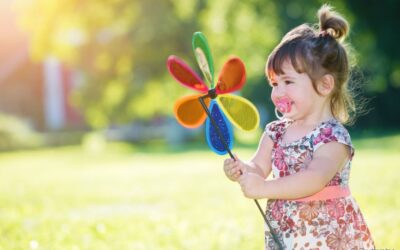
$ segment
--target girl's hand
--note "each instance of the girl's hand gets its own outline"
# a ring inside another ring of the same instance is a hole
[[[249,172],[245,172],[240,176],[239,181],[239,183],[241,187],[243,193],[245,197],[253,199],[265,198],[263,194],[266,182],[260,175]]]
[[[230,158],[229,159],[225,159],[223,168],[224,170],[225,175],[232,181],[238,181],[238,180],[241,175],[246,169],[246,164],[237,158],[236,154],[235,156],[235,160],[234,160]]]

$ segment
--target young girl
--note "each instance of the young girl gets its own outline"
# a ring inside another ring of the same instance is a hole
[[[353,100],[348,90],[349,64],[345,46],[340,43],[350,30],[347,21],[325,4],[318,12],[319,20],[319,31],[304,23],[287,33],[269,57],[266,67],[266,74],[272,88],[271,98],[277,109],[282,115],[279,120],[269,123],[266,127],[256,152],[250,161],[245,163],[238,159],[234,161],[230,159],[224,160],[224,172],[230,180],[238,181],[245,196],[252,199],[268,198],[266,215],[277,238],[284,249],[374,249],[374,244],[362,214],[349,189],[349,176],[354,149],[349,134],[342,124],[350,121],[350,112],[355,109]],[[276,249],[277,245],[267,227],[265,234],[266,249]],[[273,179],[266,180],[272,170]]]

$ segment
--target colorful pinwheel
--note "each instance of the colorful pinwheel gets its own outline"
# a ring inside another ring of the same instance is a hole
[[[206,119],[206,136],[207,142],[211,149],[218,154],[223,154],[230,153],[233,145],[233,138],[232,127],[230,122],[238,128],[247,131],[251,131],[257,128],[259,124],[259,115],[255,106],[246,99],[236,95],[229,94],[242,88],[246,81],[245,67],[242,61],[236,57],[232,57],[226,61],[219,75],[216,85],[214,86],[214,70],[212,57],[205,37],[201,32],[196,32],[193,36],[192,45],[198,63],[205,79],[211,87],[209,88],[199,76],[182,60],[175,56],[169,56],[167,63],[168,70],[175,79],[184,86],[201,93],[183,97],[177,100],[174,107],[174,114],[179,123],[185,127],[192,128],[200,127]]]
[[[181,125],[190,128],[195,128],[201,126],[206,119],[206,135],[207,143],[213,151],[219,154],[224,154],[229,153],[232,159],[235,159],[231,152],[233,140],[232,128],[230,122],[234,124],[237,128],[247,131],[255,130],[259,124],[259,115],[255,106],[246,99],[235,95],[228,94],[236,91],[242,88],[245,83],[245,67],[243,63],[239,58],[235,57],[230,58],[224,65],[219,75],[217,83],[214,88],[214,70],[213,61],[207,41],[204,35],[197,31],[193,36],[192,44],[196,59],[206,81],[210,85],[210,89],[199,76],[182,60],[175,56],[170,56],[167,61],[168,70],[175,79],[184,86],[201,93],[184,97],[177,100],[174,107],[174,113],[176,118]],[[283,249],[264,213],[258,201],[254,200],[276,243],[279,249]]]

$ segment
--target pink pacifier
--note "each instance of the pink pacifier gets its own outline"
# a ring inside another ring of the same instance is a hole
[[[290,99],[286,97],[281,97],[283,98],[278,98],[278,99],[274,101],[275,109],[275,114],[279,120],[283,118],[283,115],[279,115],[278,112],[278,111],[281,113],[289,113],[291,110],[291,105],[292,103]]]

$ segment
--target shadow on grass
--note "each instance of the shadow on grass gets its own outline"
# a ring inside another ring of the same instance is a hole
[[[353,131],[349,129],[354,145],[360,149],[387,149],[400,150],[400,130],[391,129],[393,130],[357,130]],[[140,143],[128,143],[131,152],[141,153],[176,154],[194,151],[201,152],[211,152],[211,151],[206,142],[201,140],[188,142],[186,143],[171,145],[162,140],[156,140]],[[231,152],[235,153],[235,148],[256,150],[259,142],[255,142],[252,144],[244,144],[236,141]]]
[[[177,154],[189,152],[193,151],[202,152],[208,152],[212,153],[211,149],[208,146],[206,142],[200,141],[193,141],[185,143],[179,144],[171,145],[166,142],[162,140],[158,140],[156,141],[150,141],[139,143],[125,143],[129,147],[125,148],[133,153],[145,153],[152,154],[150,153],[165,154]],[[231,152],[235,152],[235,148],[248,149],[252,149],[256,150],[258,143],[250,144],[244,144],[235,142]]]
[[[135,153],[168,155],[192,152],[209,152],[210,154],[214,154],[208,146],[204,139],[200,139],[178,144],[170,144],[161,139],[159,140],[149,140],[138,143],[126,142],[112,142],[106,143],[104,152],[120,154],[135,154]],[[363,149],[400,151],[400,130],[392,129],[388,130],[351,130],[351,127],[349,131],[356,149]],[[17,155],[24,152],[50,152],[48,151],[57,152],[59,151],[84,152],[88,149],[83,145],[68,145],[70,146],[43,147],[27,150],[16,150],[0,152],[0,155],[13,153]],[[234,153],[238,150],[247,149],[254,151],[257,149],[258,141],[251,143],[240,143],[240,141],[236,140],[233,146],[232,152]]]

